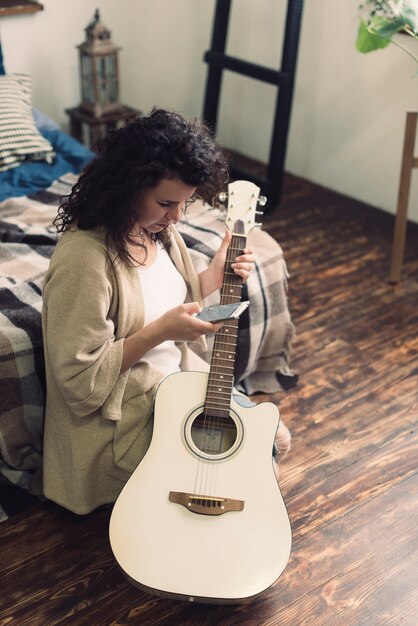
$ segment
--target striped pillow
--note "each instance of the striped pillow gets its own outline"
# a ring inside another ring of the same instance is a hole
[[[52,145],[37,130],[32,113],[32,88],[31,77],[26,74],[9,74],[0,77],[0,171],[4,171],[18,166],[25,161],[40,161],[44,160],[51,163],[55,155]]]

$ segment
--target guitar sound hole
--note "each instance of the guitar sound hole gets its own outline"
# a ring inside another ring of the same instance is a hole
[[[194,420],[191,427],[191,437],[196,447],[202,452],[208,455],[219,455],[228,452],[233,446],[237,440],[238,432],[235,422],[232,418],[210,416],[200,413]]]

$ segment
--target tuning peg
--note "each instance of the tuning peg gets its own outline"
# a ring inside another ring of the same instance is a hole
[[[258,200],[258,204],[261,206],[265,206],[267,202],[267,198],[264,196],[259,196]]]
[[[221,192],[218,194],[218,198],[221,203],[225,203],[228,197],[228,194],[225,192]]]
[[[257,211],[256,209],[255,214],[258,215],[263,215],[263,211]]]
[[[262,227],[262,223],[256,222],[254,224],[255,229],[256,228],[260,228]]]

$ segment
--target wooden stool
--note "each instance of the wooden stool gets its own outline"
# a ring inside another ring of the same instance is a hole
[[[406,234],[408,204],[409,200],[412,170],[418,167],[418,158],[414,157],[414,152],[418,113],[416,112],[408,112],[406,116],[406,120],[401,169],[397,205],[396,217],[392,251],[392,255],[389,282],[396,284],[400,282],[404,253]]]

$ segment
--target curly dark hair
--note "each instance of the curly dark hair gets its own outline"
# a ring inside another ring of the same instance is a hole
[[[115,247],[120,258],[131,265],[133,260],[128,250],[129,235],[137,220],[137,201],[147,189],[157,186],[163,179],[180,179],[184,184],[197,187],[195,196],[213,204],[216,194],[225,189],[228,179],[228,165],[226,157],[210,128],[200,118],[188,119],[177,113],[161,109],[153,109],[149,116],[140,116],[128,125],[112,131],[100,142],[96,156],[86,167],[69,195],[62,199],[54,225],[58,233],[64,232],[74,225],[81,229],[104,228],[107,238]],[[169,238],[168,232],[163,231],[154,236],[167,246]]]

